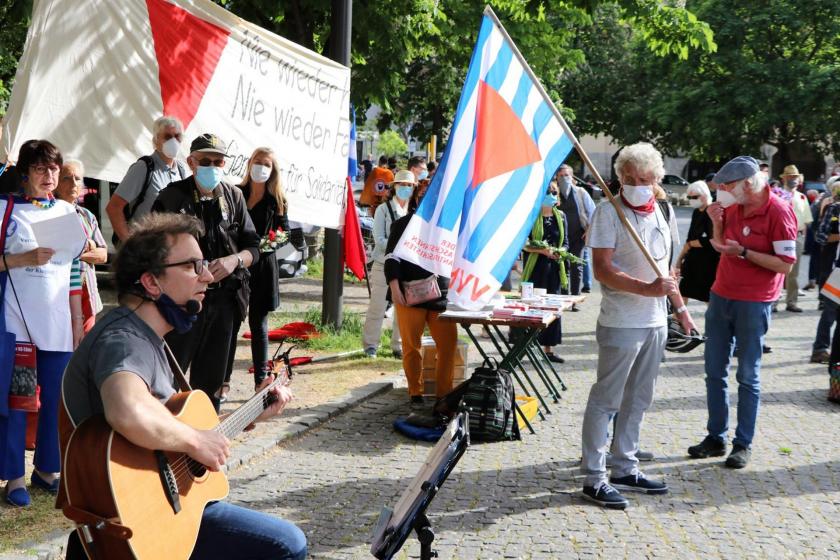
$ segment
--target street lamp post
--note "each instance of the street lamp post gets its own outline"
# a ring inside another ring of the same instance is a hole
[[[322,325],[331,325],[337,328],[341,327],[343,320],[343,266],[344,260],[342,239],[338,229],[327,229],[325,230],[324,251],[324,267],[322,291]],[[348,67],[350,66],[350,54],[352,19],[352,0],[332,0],[332,20],[330,46],[330,58]],[[349,149],[356,149],[352,145]]]

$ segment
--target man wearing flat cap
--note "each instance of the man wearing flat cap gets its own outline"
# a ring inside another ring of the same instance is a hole
[[[707,212],[713,223],[714,233],[711,244],[722,255],[705,316],[706,331],[705,360],[708,418],[706,436],[702,443],[688,448],[688,454],[696,459],[726,454],[729,423],[728,369],[733,352],[737,347],[738,421],[730,455],[724,464],[731,468],[744,468],[749,462],[760,400],[760,366],[764,337],[769,327],[772,303],[778,298],[784,278],[796,260],[797,220],[791,206],[771,192],[765,174],[760,172],[758,162],[750,156],[739,156],[728,162],[719,170],[714,179],[718,186],[717,202],[709,206]]]
[[[790,194],[790,202],[797,220],[796,261],[785,279],[784,285],[786,292],[786,311],[799,313],[803,311],[798,305],[799,286],[798,282],[799,268],[799,261],[804,251],[805,236],[808,226],[814,221],[807,198],[803,193],[798,190],[802,182],[803,177],[795,165],[787,165],[781,175],[782,185],[786,192]]]
[[[193,140],[187,162],[193,173],[192,177],[171,183],[161,191],[152,208],[154,212],[172,212],[195,216],[203,223],[204,231],[198,242],[214,280],[208,286],[201,312],[196,315],[188,306],[184,311],[184,325],[173,324],[176,328],[165,337],[182,370],[190,369],[190,383],[193,389],[201,389],[209,396],[218,412],[220,399],[215,393],[220,389],[231,366],[231,341],[246,314],[249,296],[248,268],[259,259],[259,238],[249,214],[241,190],[223,181],[226,151],[224,143],[214,134],[204,134]]]

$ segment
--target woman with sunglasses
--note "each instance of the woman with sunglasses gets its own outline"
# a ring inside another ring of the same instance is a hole
[[[58,404],[62,374],[73,350],[83,334],[80,293],[71,291],[71,273],[72,259],[61,257],[54,249],[38,246],[33,231],[33,224],[75,213],[73,205],[55,198],[53,192],[56,188],[63,159],[59,150],[47,140],[29,140],[21,146],[18,158],[18,170],[22,179],[22,192],[12,197],[13,208],[5,232],[5,245],[0,267],[4,282],[5,331],[13,334],[17,342],[34,344],[36,381],[41,393],[33,393],[36,387],[27,385],[23,391],[17,381],[10,392],[15,396],[6,416],[0,415],[0,480],[6,480],[5,500],[13,506],[24,507],[31,503],[24,477],[25,465],[24,455],[27,412],[39,410],[33,472],[31,476],[32,486],[56,494],[59,485],[60,455],[58,444]],[[0,197],[0,214],[4,215],[10,200]],[[1,394],[0,399],[9,403],[9,395]]]
[[[705,181],[696,181],[687,187],[687,195],[690,206],[694,208],[686,240],[676,261],[676,266],[680,272],[680,291],[685,301],[690,298],[708,302],[710,289],[715,279],[720,255],[712,246],[713,228],[711,220],[706,213],[706,209],[712,201],[710,191]]]

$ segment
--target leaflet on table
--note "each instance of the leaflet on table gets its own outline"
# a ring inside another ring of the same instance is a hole
[[[531,309],[514,313],[513,318],[519,320],[524,320],[538,322],[545,322],[553,316],[552,312],[539,309]]]
[[[78,257],[86,249],[87,237],[83,229],[79,216],[74,212],[43,221],[32,223],[30,226],[39,247],[54,249],[55,254],[50,261],[57,263],[67,263]]]
[[[488,319],[492,315],[493,311],[473,311],[448,309],[439,317],[459,319]]]

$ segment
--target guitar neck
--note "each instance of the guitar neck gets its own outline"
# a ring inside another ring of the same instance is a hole
[[[288,385],[289,381],[288,377],[286,373],[282,373],[270,384],[258,392],[244,404],[220,422],[216,429],[229,439],[231,439],[237,435],[256,420],[264,410],[274,402],[274,397],[270,392],[274,387]]]

